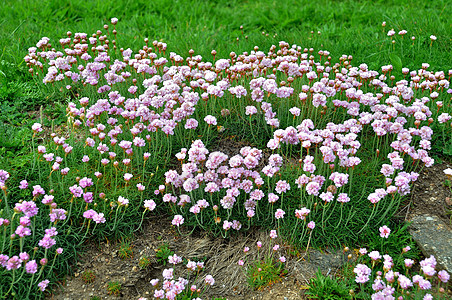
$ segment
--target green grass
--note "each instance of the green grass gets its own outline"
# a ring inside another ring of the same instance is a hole
[[[246,51],[257,44],[264,49],[281,40],[307,47],[322,48],[329,50],[334,57],[343,54],[353,55],[357,61],[370,62],[376,67],[390,62],[387,55],[388,47],[380,47],[383,41],[376,31],[383,21],[387,22],[386,31],[393,27],[396,31],[406,29],[408,33],[405,39],[416,36],[414,52],[407,51],[402,58],[402,64],[412,68],[427,60],[435,68],[447,68],[451,57],[450,24],[449,17],[452,11],[448,1],[436,1],[429,3],[406,1],[214,1],[132,1],[118,0],[94,1],[87,3],[83,1],[15,1],[5,0],[0,5],[0,16],[2,20],[0,34],[1,59],[21,65],[28,47],[33,46],[41,36],[47,36],[56,43],[55,39],[60,38],[69,30],[73,32],[91,32],[105,24],[113,17],[118,17],[122,25],[118,35],[118,43],[130,46],[136,40],[140,41],[147,37],[151,40],[162,40],[168,43],[170,50],[186,55],[191,48],[205,57],[209,57],[211,49],[216,49],[219,56],[224,56],[231,51],[239,52]],[[429,42],[428,38],[432,33],[439,38],[431,53],[420,48]],[[262,35],[261,32],[269,33],[268,37]],[[240,40],[237,47],[236,41],[238,36]],[[243,34],[239,27],[243,25]]]

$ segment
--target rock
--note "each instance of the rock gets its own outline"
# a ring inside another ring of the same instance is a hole
[[[432,255],[436,258],[439,268],[443,268],[450,273],[452,272],[452,229],[444,222],[436,216],[428,215],[420,215],[412,218],[410,228],[409,226],[409,231],[412,236],[425,256],[428,257]]]
[[[445,201],[448,206],[452,206],[452,198],[448,197],[446,197]]]

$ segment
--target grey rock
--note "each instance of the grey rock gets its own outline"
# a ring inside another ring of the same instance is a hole
[[[428,215],[420,215],[412,218],[412,222],[409,228],[409,231],[412,236],[425,256],[428,257],[432,254],[436,259],[440,269],[444,269],[451,274],[452,270],[452,228],[447,224],[436,216]]]

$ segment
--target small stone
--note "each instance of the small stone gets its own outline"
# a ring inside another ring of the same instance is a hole
[[[446,196],[445,201],[448,206],[452,206],[452,198],[448,197],[447,198]]]

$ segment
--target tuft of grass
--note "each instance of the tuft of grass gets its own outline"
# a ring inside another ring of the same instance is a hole
[[[121,284],[117,281],[112,281],[107,283],[107,292],[109,295],[113,295],[118,296],[120,294],[121,290]]]
[[[94,271],[90,270],[85,270],[81,275],[82,280],[86,283],[91,283],[95,281],[96,275]]]
[[[350,290],[344,282],[337,280],[339,279],[329,277],[324,275],[318,270],[314,278],[311,278],[309,284],[309,288],[305,294],[309,299],[318,299],[339,300],[352,299],[352,296],[350,294]]]
[[[122,240],[120,243],[120,245],[118,251],[118,255],[121,259],[126,260],[124,259],[129,259],[133,257],[133,251],[131,243],[129,240]]]
[[[246,272],[248,285],[255,290],[259,290],[282,280],[283,277],[287,274],[287,270],[284,269],[284,264],[279,262],[275,262],[270,258],[263,260],[257,260],[249,266]]]
[[[148,268],[152,263],[151,260],[148,256],[144,256],[140,258],[138,264],[140,268],[140,269],[144,269]]]

